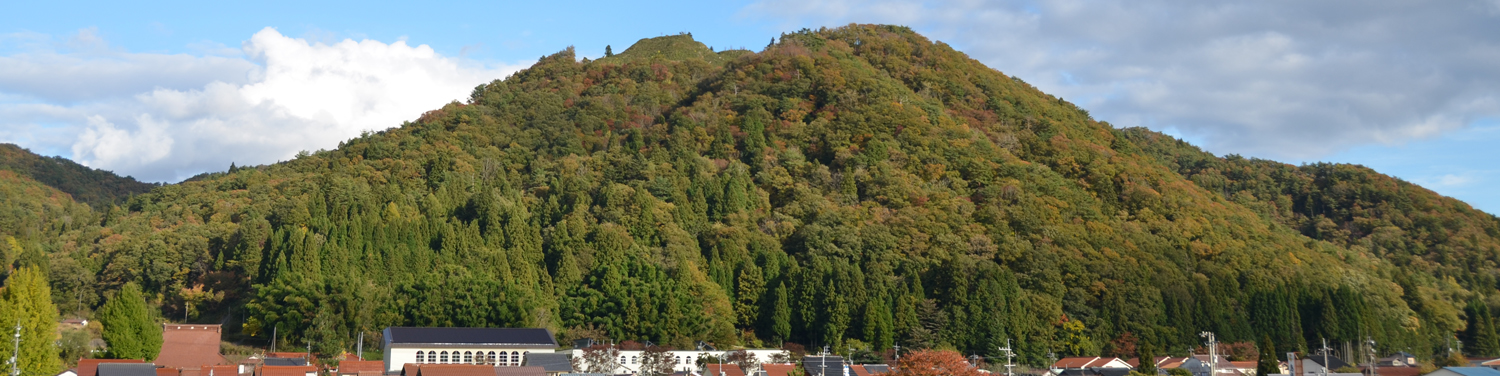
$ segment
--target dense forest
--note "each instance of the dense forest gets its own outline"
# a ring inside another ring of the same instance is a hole
[[[110,172],[93,169],[60,157],[42,157],[13,144],[0,143],[0,170],[8,170],[38,181],[58,190],[69,194],[74,200],[98,207],[122,202],[132,195],[148,192],[157,185],[137,181],[130,177],[120,177]]]
[[[1232,156],[1223,159],[1147,129],[1119,129],[1091,117],[1088,112],[900,26],[852,25],[784,34],[761,51],[715,51],[685,35],[651,38],[601,60],[577,59],[572,48],[544,58],[528,69],[477,87],[469,98],[423,114],[419,119],[272,165],[240,167],[153,189],[114,204],[70,196],[26,176],[0,171],[10,264],[46,267],[53,301],[64,315],[87,315],[127,283],[136,283],[170,321],[224,322],[247,343],[266,343],[274,330],[286,344],[311,343],[315,353],[332,354],[351,348],[360,333],[373,346],[384,326],[546,326],[565,338],[588,335],[689,347],[698,339],[726,346],[778,346],[787,341],[812,347],[945,348],[993,356],[1011,338],[1024,364],[1045,364],[1049,355],[1132,355],[1139,346],[1178,356],[1201,343],[1199,331],[1214,331],[1222,342],[1271,340],[1276,352],[1307,351],[1323,338],[1339,343],[1373,338],[1383,352],[1403,350],[1429,358],[1454,338],[1494,338],[1500,221],[1467,205],[1355,165],[1293,166]],[[1500,355],[1496,344],[1464,347],[1470,353]],[[105,192],[135,192],[113,183],[101,183]]]

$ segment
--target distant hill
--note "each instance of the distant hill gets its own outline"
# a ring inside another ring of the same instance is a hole
[[[130,177],[121,177],[111,172],[90,168],[61,157],[46,157],[35,154],[14,144],[0,144],[0,169],[13,171],[20,175],[28,177],[68,194],[78,201],[87,203],[96,207],[120,202],[132,195],[148,192],[157,185],[138,181]]]
[[[38,247],[81,266],[52,273],[55,280],[91,282],[59,285],[52,296],[91,302],[125,282],[138,282],[170,317],[207,322],[235,316],[227,331],[263,342],[273,333],[326,355],[345,352],[360,333],[375,346],[383,326],[530,326],[554,329],[561,337],[643,341],[688,348],[701,339],[721,346],[775,346],[787,342],[836,349],[947,348],[994,357],[1009,340],[1023,364],[1045,365],[1049,356],[1131,356],[1143,344],[1175,356],[1202,343],[1201,330],[1229,343],[1271,339],[1278,353],[1374,339],[1383,353],[1402,349],[1429,359],[1460,333],[1470,354],[1500,353],[1489,308],[1497,305],[1495,219],[1459,202],[1353,165],[1296,166],[1215,156],[1147,130],[1113,128],[1082,109],[900,26],[852,25],[786,34],[762,51],[714,52],[688,35],[649,38],[612,57],[586,62],[565,49],[510,77],[480,85],[466,103],[450,103],[398,128],[354,138],[337,148],[266,166],[208,174],[132,196],[118,211],[38,236]]]

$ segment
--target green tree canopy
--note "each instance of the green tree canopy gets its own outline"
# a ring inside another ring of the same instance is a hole
[[[15,333],[16,325],[20,325],[20,351],[17,360],[22,371],[29,374],[54,374],[62,368],[56,344],[57,311],[53,304],[46,274],[36,268],[20,268],[13,272],[6,281],[6,286],[0,294],[0,333],[5,334],[1,338],[11,339]],[[0,346],[0,359],[9,359],[13,354],[14,346]]]
[[[138,285],[127,282],[114,297],[108,300],[96,314],[103,327],[102,335],[108,346],[108,356],[118,359],[140,359],[148,361],[154,360],[160,351],[162,343],[162,327],[155,319]]]

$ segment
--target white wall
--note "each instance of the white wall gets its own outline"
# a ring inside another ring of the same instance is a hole
[[[498,353],[504,350],[507,354],[514,352],[522,354],[531,353],[552,353],[556,350],[552,348],[503,348],[495,347],[476,346],[472,347],[440,348],[396,347],[389,347],[384,350],[386,372],[396,372],[401,370],[406,363],[418,363],[416,357],[417,351],[435,351],[440,352],[445,351],[451,354],[456,353],[458,357],[454,359],[454,355],[450,355],[446,364],[464,364],[462,356],[464,352],[483,352],[487,353],[491,351]],[[424,359],[422,364],[445,364],[440,360]],[[524,361],[511,359],[509,364],[518,365],[524,364]],[[483,364],[483,360],[475,360],[471,363]]]
[[[668,352],[668,358],[676,359],[677,363],[673,367],[673,371],[681,371],[694,372],[699,371],[696,361],[700,357],[706,355],[716,356],[723,360],[727,354],[738,350],[705,351],[675,350]],[[621,365],[611,372],[617,374],[628,374],[637,373],[642,366],[643,350],[621,350],[619,356],[625,360],[615,359]],[[785,354],[785,350],[775,349],[747,349],[746,351],[754,355],[757,363],[769,363],[772,356],[779,353]],[[571,354],[574,359],[583,359],[583,349],[574,349]],[[577,369],[576,372],[581,372],[589,366],[586,362],[579,365],[584,369]]]

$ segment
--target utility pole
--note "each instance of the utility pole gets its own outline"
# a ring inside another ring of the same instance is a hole
[[[1217,355],[1216,350],[1217,342],[1214,333],[1205,331],[1200,333],[1200,336],[1206,338],[1209,349],[1209,371],[1208,376],[1216,376],[1217,370]]]
[[[1366,357],[1367,355],[1367,366],[1370,376],[1377,376],[1375,361],[1376,357],[1376,349],[1375,351],[1376,342],[1371,338],[1367,336],[1366,342],[1367,348]]]
[[[1328,354],[1331,350],[1327,344],[1326,338],[1323,338],[1322,341],[1323,345],[1322,350],[1323,354],[1322,355],[1324,361],[1322,365],[1322,375],[1327,376],[1329,372],[1328,368],[1329,366],[1328,358]]]
[[[278,334],[279,329],[279,325],[273,327],[273,337],[271,343],[271,352],[276,352],[277,332]]]
[[[360,361],[364,360],[362,356],[363,338],[363,332],[361,332],[358,337],[357,348],[357,356]]]
[[[899,367],[900,351],[899,353],[900,348],[899,343],[897,343],[893,345],[893,351],[896,365]]]
[[[1014,352],[1011,346],[1011,341],[1008,337],[1007,339],[1005,347],[1000,348],[999,350],[1004,353],[1007,359],[1006,368],[1006,376],[1014,376],[1013,371],[1013,364],[1012,360],[1014,356]]]
[[[1051,374],[1057,361],[1057,357],[1054,351],[1049,349],[1048,358],[1049,362],[1047,366],[1049,375]]]
[[[18,358],[22,327],[21,322],[18,318],[15,329],[14,340],[14,350],[10,359],[12,367],[10,374],[12,376],[20,376],[21,372],[19,369]]]

